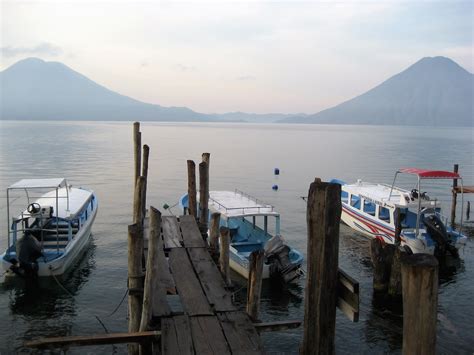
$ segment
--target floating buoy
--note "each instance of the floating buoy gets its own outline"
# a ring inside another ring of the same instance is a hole
[[[279,168],[274,168],[274,175],[279,175],[280,171]]]
[[[278,190],[278,185],[273,185],[272,188],[274,190]]]

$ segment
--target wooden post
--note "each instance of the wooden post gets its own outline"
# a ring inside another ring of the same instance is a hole
[[[393,250],[393,254],[390,271],[390,276],[388,288],[388,294],[393,297],[400,297],[402,293],[401,272],[401,264],[402,250],[400,249],[401,241],[400,236],[402,228],[400,209],[396,208],[394,212],[395,235],[394,237],[395,241]]]
[[[393,245],[384,245],[379,239],[375,238],[370,241],[370,248],[371,258],[373,266],[373,287],[374,291],[379,292],[387,292],[390,280],[391,269],[392,255],[389,255],[393,252],[395,248]]]
[[[334,354],[335,350],[334,342],[337,292],[338,270],[339,228],[341,210],[341,186],[337,184],[324,183],[317,179],[311,185],[309,189],[307,207],[307,227],[308,233],[307,256],[307,282],[305,298],[304,335],[301,354]]]
[[[147,187],[148,167],[149,153],[150,151],[149,146],[145,144],[143,147],[143,161],[142,172],[141,177],[142,175],[145,179],[145,185],[143,190],[142,203],[142,207],[143,213],[142,215],[144,219],[146,215],[146,197]]]
[[[199,227],[202,235],[205,240],[207,237],[208,221],[208,217],[209,209],[208,211],[209,188],[209,173],[208,164],[205,162],[201,162],[199,165],[199,172],[200,194],[200,200],[199,207],[200,205],[199,211],[200,209],[199,218]]]
[[[214,212],[216,213],[212,213],[211,217],[210,228],[210,234],[209,247],[212,258],[213,257],[214,259],[219,252],[218,247],[220,219],[220,213]]]
[[[261,288],[262,282],[263,270],[264,258],[265,254],[263,249],[257,250],[251,253],[249,263],[249,272],[247,294],[247,305],[246,310],[251,319],[255,322],[258,321],[259,308],[260,304]]]
[[[470,201],[467,201],[466,216],[466,220],[469,220],[470,218]]]
[[[136,187],[135,188],[133,208],[133,223],[138,223],[143,230],[143,221],[144,217],[143,212],[143,202],[142,202],[144,194],[144,190],[146,185],[146,180],[144,177],[140,176],[137,181]]]
[[[210,166],[210,153],[202,153],[202,161],[207,163],[209,168]]]
[[[149,330],[150,321],[152,316],[153,295],[153,291],[158,271],[159,265],[158,261],[161,243],[160,245],[159,240],[161,236],[161,212],[152,206],[150,208],[150,226],[148,246],[148,253],[144,286],[143,306],[140,326],[139,331],[141,332]]]
[[[188,202],[189,214],[193,216],[197,219],[197,201],[196,182],[195,163],[191,160],[187,160],[188,182]]]
[[[129,322],[129,333],[139,332],[140,322],[142,310],[143,290],[142,257],[141,259],[143,245],[143,241],[141,237],[142,231],[139,224],[136,223],[128,226],[128,285],[129,293],[128,300]],[[129,353],[134,354],[139,354],[139,348],[137,344],[129,344]]]
[[[220,270],[223,276],[227,286],[230,287],[232,283],[230,277],[229,257],[230,237],[230,233],[228,227],[220,227],[220,251],[219,262]]]
[[[451,212],[451,217],[450,219],[452,228],[454,229],[455,227],[456,206],[457,204],[457,193],[455,189],[456,189],[457,185],[457,179],[453,179],[452,201]],[[459,168],[458,164],[455,164],[454,167],[453,171],[456,173],[458,173],[458,168]]]
[[[438,262],[435,256],[425,254],[413,254],[403,259],[401,268],[402,272],[403,294],[403,354],[435,354],[436,336],[437,309],[438,297]]]
[[[140,123],[138,122],[134,122],[133,127],[133,133],[134,155],[134,184],[136,184],[139,176],[140,176],[141,162],[141,140]]]

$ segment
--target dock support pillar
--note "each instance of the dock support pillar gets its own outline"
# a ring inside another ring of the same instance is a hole
[[[262,282],[264,260],[265,254],[263,249],[257,250],[251,253],[249,263],[249,272],[247,294],[247,312],[253,322],[259,321],[258,320]]]
[[[192,160],[187,160],[188,183],[188,208],[189,214],[193,216],[197,221],[197,200],[196,181],[195,162]]]
[[[401,268],[402,272],[403,294],[403,354],[435,354],[436,336],[437,309],[438,297],[438,262],[435,256],[424,254],[413,254],[403,259]]]
[[[335,330],[338,270],[339,228],[341,209],[341,186],[337,184],[324,183],[317,179],[310,186],[307,205],[307,224],[308,234],[307,255],[308,259],[307,282],[305,300],[304,337],[301,349],[301,354],[335,354],[335,348],[334,340]]]
[[[217,212],[211,214],[210,233],[209,247],[210,253],[211,255],[214,260],[217,260],[217,256],[219,253],[219,236],[220,218],[221,214]]]
[[[139,331],[142,311],[143,293],[143,275],[142,271],[143,233],[141,226],[137,223],[128,226],[128,285],[129,293],[128,300],[129,322],[128,333],[134,333]],[[139,348],[138,344],[130,344],[128,348],[129,350],[129,354],[139,354]]]
[[[199,164],[199,174],[200,192],[200,196],[199,211],[200,209],[199,218],[199,228],[201,232],[203,239],[207,239],[208,221],[208,216],[209,212],[208,208],[209,190],[209,167],[207,162],[204,161]]]
[[[230,237],[230,233],[228,227],[220,227],[220,251],[219,262],[220,270],[224,278],[226,284],[229,288],[232,285],[230,277],[229,255]]]
[[[455,228],[456,204],[457,206],[457,193],[455,189],[456,189],[457,185],[457,179],[453,179],[453,185],[452,196],[451,215],[450,221],[453,229]],[[459,166],[457,165],[459,164],[454,164],[454,168],[453,171],[454,173],[458,173]]]

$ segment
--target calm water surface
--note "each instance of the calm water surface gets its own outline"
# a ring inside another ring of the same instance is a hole
[[[390,183],[397,167],[412,166],[433,169],[451,169],[454,163],[459,163],[466,185],[474,185],[473,129],[450,129],[355,126],[217,124],[178,124],[144,123],[142,141],[151,147],[148,198],[149,203],[162,210],[163,204],[173,205],[186,188],[186,159],[200,160],[201,152],[211,152],[211,189],[240,189],[276,206],[282,214],[282,233],[291,245],[306,253],[305,202],[299,197],[306,195],[310,183],[316,176],[326,180],[335,177],[348,181],[360,178],[370,181]],[[21,178],[65,176],[72,184],[91,187],[98,194],[100,209],[93,230],[93,237],[85,256],[72,272],[61,280],[64,289],[53,280],[42,281],[39,285],[29,286],[17,283],[0,286],[0,354],[29,351],[21,346],[24,341],[42,336],[77,335],[103,333],[127,331],[126,301],[113,313],[126,291],[127,261],[127,225],[131,223],[132,195],[132,123],[52,122],[0,122],[0,249],[5,248],[6,213],[5,188]],[[340,243],[340,265],[361,283],[360,322],[351,324],[338,310],[336,329],[336,348],[338,353],[401,353],[402,335],[401,310],[373,297],[371,286],[371,264],[367,241],[342,225]],[[442,274],[439,292],[437,348],[439,353],[472,353],[474,349],[474,334],[472,330],[474,282],[474,244],[471,236],[461,258]],[[261,317],[264,321],[302,318],[304,309],[304,279],[299,284],[282,291],[265,283],[262,296]],[[263,335],[264,344],[268,353],[297,353],[303,331],[298,330]],[[73,348],[68,353],[124,353],[125,346]],[[438,195],[449,209],[449,186],[445,184],[444,191],[430,185],[427,189]],[[245,289],[236,292],[236,300],[244,305]],[[281,175],[273,176],[274,167],[280,168]],[[279,184],[278,192],[271,189],[273,184]]]

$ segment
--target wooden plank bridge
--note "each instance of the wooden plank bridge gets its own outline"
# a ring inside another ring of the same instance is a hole
[[[159,285],[165,285],[168,290],[175,290],[178,296],[181,310],[171,311],[177,306],[170,303],[164,287],[155,288],[154,296],[155,304],[153,308],[152,322],[159,321],[161,330],[161,354],[262,354],[262,347],[257,330],[246,313],[236,309],[232,302],[232,294],[227,288],[219,270],[207,250],[206,244],[202,237],[197,224],[193,216],[187,215],[181,217],[167,216],[162,218],[162,237],[159,242],[163,247],[158,251],[164,261],[167,254],[169,262],[160,263],[158,272],[160,276]]]

